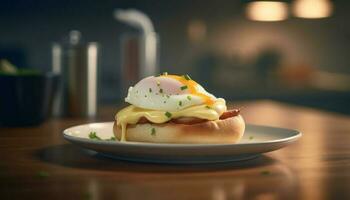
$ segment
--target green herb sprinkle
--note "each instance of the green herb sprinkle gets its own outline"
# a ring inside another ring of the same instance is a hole
[[[191,80],[190,76],[186,74],[187,75],[183,75],[183,77],[187,80]]]
[[[180,87],[181,90],[185,90],[189,87],[185,85],[185,86]]]
[[[155,128],[152,128],[151,130],[151,134],[153,137],[156,133],[156,132]]]
[[[106,141],[115,141],[117,139],[114,137],[109,138],[111,139],[106,139]]]
[[[96,132],[91,132],[90,131],[89,136],[90,139],[101,140],[101,138],[97,136]]]
[[[171,113],[167,111],[166,113],[165,111],[165,115],[169,118],[171,118],[172,114]]]

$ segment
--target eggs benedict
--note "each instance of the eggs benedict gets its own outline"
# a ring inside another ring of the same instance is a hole
[[[203,87],[186,75],[181,76],[164,73],[163,75],[146,77],[137,83],[134,87],[130,87],[125,101],[131,104],[117,113],[115,117],[115,121],[113,130],[116,138],[122,142],[127,141],[162,143],[235,143],[243,136],[245,125],[244,121],[238,109],[231,110],[227,110],[226,103],[224,99],[216,97],[206,91]]]

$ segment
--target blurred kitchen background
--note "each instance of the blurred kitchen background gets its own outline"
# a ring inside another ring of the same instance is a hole
[[[218,0],[214,1],[192,0],[170,0],[166,1],[146,0],[73,0],[1,0],[0,11],[0,58],[5,58],[18,67],[29,67],[45,71],[51,71],[53,67],[52,54],[53,43],[63,41],[71,30],[79,30],[83,41],[98,43],[98,105],[116,105],[121,103],[126,94],[122,89],[123,54],[122,44],[126,34],[137,35],[139,31],[116,20],[114,13],[116,9],[136,9],[148,15],[152,22],[158,37],[158,71],[179,74],[188,74],[212,93],[232,101],[263,99],[272,99],[280,101],[319,108],[350,115],[350,1],[307,0],[271,1]]]

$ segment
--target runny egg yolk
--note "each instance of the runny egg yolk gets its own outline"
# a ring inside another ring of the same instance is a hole
[[[198,83],[190,79],[186,79],[184,76],[170,75],[161,75],[161,77],[171,78],[176,80],[180,82],[185,86],[187,86],[188,89],[190,94],[198,96],[202,98],[205,104],[209,105],[213,105],[214,104],[214,100],[209,96],[205,94],[199,92],[196,87],[198,84]]]

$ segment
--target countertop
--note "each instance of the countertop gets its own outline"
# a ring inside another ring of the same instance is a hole
[[[104,107],[96,119],[71,118],[51,119],[36,127],[16,128],[0,128],[0,185],[1,199],[121,199],[125,200],[134,199],[212,199],[216,200],[237,199],[350,199],[350,116],[349,116],[265,100],[235,103],[230,103],[231,107],[242,107],[242,114],[247,123],[296,129],[303,133],[303,137],[296,142],[282,149],[262,155],[255,159],[246,161],[204,165],[183,165],[149,164],[114,160],[98,156],[91,156],[81,149],[65,141],[62,136],[62,130],[74,125],[95,121],[112,121],[117,107]]]

